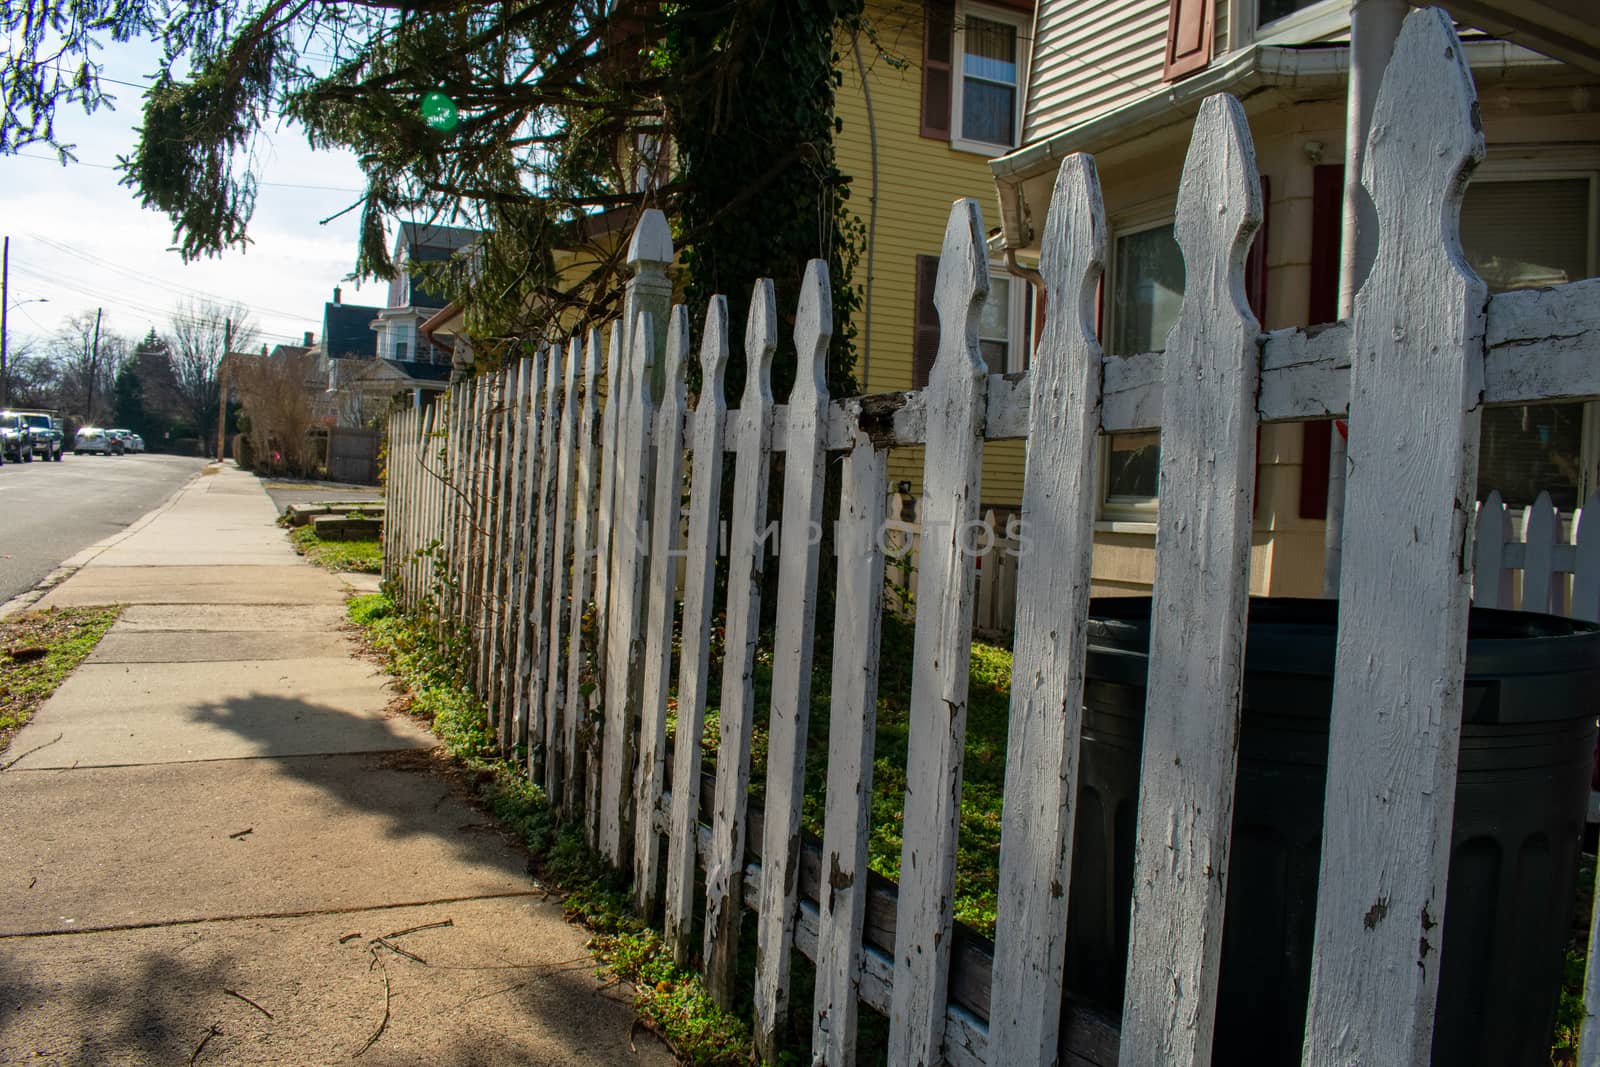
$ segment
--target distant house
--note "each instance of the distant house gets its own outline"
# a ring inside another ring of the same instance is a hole
[[[348,426],[364,426],[402,396],[419,405],[426,395],[444,390],[450,378],[450,354],[425,339],[418,327],[444,309],[449,302],[426,281],[412,276],[411,265],[444,263],[469,252],[479,233],[466,229],[407,222],[400,224],[393,256],[397,268],[384,308],[344,304],[336,287],[333,300],[324,306],[324,348],[329,370],[328,392],[336,397],[338,423]]]

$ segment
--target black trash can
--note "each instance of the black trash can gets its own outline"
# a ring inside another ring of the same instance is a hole
[[[1549,616],[1475,609],[1470,616],[1463,723],[1433,1062],[1437,1067],[1543,1067],[1547,1062],[1572,909],[1600,707],[1600,626]],[[1299,1066],[1311,965],[1337,621],[1333,601],[1260,598],[1250,601],[1237,784],[1213,1063]],[[1068,991],[1117,1012],[1121,1007],[1131,898],[1150,609],[1149,598],[1105,598],[1091,606],[1066,964]]]

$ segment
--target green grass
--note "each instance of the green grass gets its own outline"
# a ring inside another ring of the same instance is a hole
[[[385,594],[352,597],[346,612],[412,696],[411,712],[429,722],[456,763],[474,774],[481,803],[526,843],[546,883],[565,893],[564,906],[568,920],[581,922],[594,933],[589,946],[604,969],[635,986],[635,1009],[655,1026],[683,1062],[696,1065],[726,1065],[755,1063],[748,1026],[713,1003],[698,973],[676,967],[658,934],[633,913],[628,876],[612,870],[584,843],[580,825],[559,823],[540,789],[528,780],[521,760],[502,757],[488,728],[484,706],[465,685],[461,642],[440,638],[414,617],[399,614]]]
[[[66,608],[20,613],[0,621],[0,752],[5,752],[15,734],[90,652],[121,613],[121,606],[115,606]]]
[[[289,535],[295,550],[318,565],[332,571],[348,571],[377,574],[382,572],[382,549],[380,541],[375,539],[340,541],[324,540],[318,537],[310,524],[293,529]]]

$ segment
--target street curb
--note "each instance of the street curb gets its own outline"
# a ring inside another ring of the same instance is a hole
[[[176,504],[178,498],[199,479],[220,469],[215,462],[208,464],[185,481],[160,503],[119,531],[73,555],[49,573],[32,588],[17,595],[0,605],[0,620],[26,610],[68,579],[98,556],[144,528]]]

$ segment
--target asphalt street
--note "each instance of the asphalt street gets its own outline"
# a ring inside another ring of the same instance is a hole
[[[165,499],[206,464],[203,458],[159,455],[76,456],[68,452],[59,463],[6,463],[0,470],[0,604],[29,589],[59,565],[79,551],[123,529]]]

